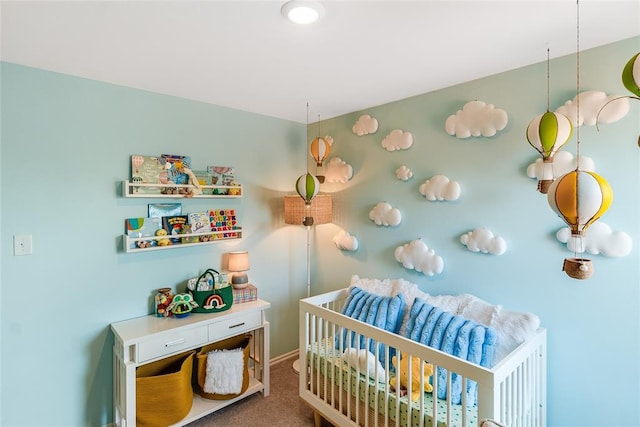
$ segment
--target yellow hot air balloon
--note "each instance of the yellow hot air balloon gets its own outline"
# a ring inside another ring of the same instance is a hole
[[[550,206],[570,227],[572,236],[582,239],[588,227],[603,215],[611,204],[613,197],[612,189],[605,179],[593,172],[580,171],[576,169],[556,179],[549,188],[547,197]],[[580,257],[564,259],[563,269],[568,276],[577,279],[588,279],[593,273],[593,268],[591,260]]]
[[[553,168],[552,170],[553,157],[558,150],[568,142],[572,135],[573,129],[570,119],[563,115],[558,113],[547,111],[547,112],[535,118],[529,123],[526,134],[529,144],[541,154],[543,161],[543,173],[538,182],[538,191],[545,195],[554,179]]]
[[[587,228],[607,211],[613,201],[613,192],[607,181],[599,175],[593,172],[575,170],[556,179],[550,187],[547,195],[549,204],[553,211],[561,217],[570,227],[572,236],[582,236]]]

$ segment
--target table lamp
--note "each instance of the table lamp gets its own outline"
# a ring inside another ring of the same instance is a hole
[[[228,259],[228,269],[232,274],[231,282],[234,288],[239,289],[245,288],[248,284],[248,275],[244,272],[250,269],[249,257],[247,251],[239,251],[237,252],[230,252]]]

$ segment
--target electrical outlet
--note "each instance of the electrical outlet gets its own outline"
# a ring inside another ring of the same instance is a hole
[[[14,235],[14,256],[28,255],[32,254],[32,235]]]

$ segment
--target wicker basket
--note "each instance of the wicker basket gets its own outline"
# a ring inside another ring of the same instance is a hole
[[[136,371],[136,426],[165,426],[173,424],[184,418],[190,411],[193,401],[193,389],[191,383],[195,350],[168,357],[139,367]]]
[[[578,258],[568,258],[564,260],[563,267],[563,271],[570,277],[577,279],[587,279],[591,277],[594,271],[592,261],[588,259]]]
[[[249,383],[248,361],[250,356],[250,348],[251,334],[246,334],[233,337],[202,347],[196,356],[197,374],[197,380],[198,386],[195,391],[204,398],[215,400],[225,400],[234,398],[242,394],[247,390]],[[205,383],[208,353],[214,350],[221,350],[225,349],[229,350],[242,348],[244,364],[242,388],[240,392],[236,394],[226,394],[206,393],[203,389]]]

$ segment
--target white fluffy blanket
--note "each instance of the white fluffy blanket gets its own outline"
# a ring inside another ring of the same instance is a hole
[[[207,354],[206,376],[203,388],[204,392],[208,393],[223,394],[239,394],[242,388],[244,365],[244,354],[242,348],[228,350],[215,350]]]
[[[359,366],[361,373],[369,376],[370,378],[375,379],[379,382],[386,383],[386,373],[382,364],[378,361],[373,353],[365,349],[348,348],[343,352],[342,359],[354,368]]]

